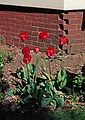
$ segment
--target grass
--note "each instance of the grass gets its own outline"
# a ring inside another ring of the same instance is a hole
[[[49,110],[45,109],[40,109],[36,111],[36,110],[27,109],[26,111],[25,109],[21,110],[21,109],[16,111],[12,111],[10,115],[10,113],[9,111],[9,115],[7,114],[6,114],[8,117],[8,119],[7,118],[6,116],[6,119],[3,120],[7,120],[25,120],[23,119],[28,120],[28,119],[31,120],[85,120],[85,107],[81,107],[83,108],[78,108],[75,110],[69,110],[63,109],[61,108],[54,111]],[[1,118],[0,120],[2,120]]]
[[[47,113],[47,117],[44,113],[45,117],[45,118],[41,120],[85,120],[85,107],[83,108],[78,108],[75,110],[60,110],[62,109],[54,111],[48,111]]]

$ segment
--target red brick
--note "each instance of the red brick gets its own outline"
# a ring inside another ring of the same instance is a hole
[[[52,39],[52,43],[56,45],[58,44],[58,38],[57,37],[54,39]]]
[[[69,19],[69,24],[77,24],[75,25],[80,24],[82,24],[82,19],[76,19],[72,20],[74,19]]]
[[[52,39],[47,38],[45,41],[45,43],[52,43]],[[50,36],[49,35],[49,37],[50,37]]]
[[[70,35],[71,34],[77,34],[81,32],[81,30],[68,30],[68,34]]]
[[[33,41],[37,41],[37,36],[31,36],[30,34],[29,39],[29,40]]]
[[[45,28],[54,29],[58,29],[59,28],[57,24],[45,24]]]
[[[76,29],[78,30],[82,30],[82,25],[80,24],[78,25],[76,25]]]
[[[75,14],[64,14],[63,19],[76,19],[77,17],[77,15]]]
[[[58,19],[58,14],[45,14],[46,19],[47,18],[51,18]]]
[[[38,27],[38,31],[45,31],[49,33],[51,33],[51,29],[43,27],[41,28],[42,27]]]
[[[38,36],[38,32],[37,31],[33,31],[31,32],[33,36]]]
[[[76,33],[78,34],[70,34],[69,37],[70,38],[74,40],[75,38],[76,40],[82,38],[81,36],[83,35],[80,33]]]
[[[37,17],[44,17],[44,14],[40,13],[30,13],[30,16]]]
[[[38,41],[37,42],[33,41],[32,44],[35,46],[43,47],[43,46],[42,42]]]
[[[77,29],[77,25],[69,24],[70,25],[64,24],[64,30],[68,30],[66,29],[72,30],[76,30]]]
[[[57,46],[51,43],[47,43],[46,45],[45,43],[45,47],[55,47]]]
[[[55,35],[59,36],[58,35],[58,29],[51,29],[50,32],[50,34]]]

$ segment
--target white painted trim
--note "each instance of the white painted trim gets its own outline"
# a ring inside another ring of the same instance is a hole
[[[80,9],[78,10],[82,9],[85,9],[85,0],[64,0],[64,10],[75,10]]]
[[[19,6],[30,7],[46,8],[54,9],[67,10],[72,10],[81,9],[85,9],[85,0],[0,0],[0,4],[7,5]]]
[[[23,6],[29,7],[33,7],[44,8],[57,9],[63,9],[64,4],[63,0],[0,0],[0,4],[9,5]]]

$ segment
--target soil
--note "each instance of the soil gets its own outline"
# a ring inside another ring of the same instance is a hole
[[[25,64],[21,61],[23,61],[23,57],[22,50],[16,47],[12,46],[7,46],[9,45],[3,46],[4,45],[0,46],[1,51],[7,51],[9,55],[9,56],[6,55],[4,68],[3,69],[3,75],[2,79],[5,80],[9,81],[11,80],[15,80],[13,79],[17,80],[18,78],[15,77],[16,70],[17,68],[22,66],[23,65]],[[78,54],[70,55],[65,54],[64,66],[66,70],[70,73],[75,74],[82,73],[80,72],[84,71],[85,59],[85,53],[76,53]],[[61,68],[61,61],[57,60],[55,61],[57,62],[52,61],[51,64],[51,70],[52,74],[53,74]],[[36,54],[35,54],[32,49],[30,53],[32,56],[31,64],[32,63],[36,62],[35,61]],[[38,56],[39,56],[39,65],[42,66],[43,66],[41,58],[42,58],[42,56],[41,51]],[[48,62],[47,63],[48,65]]]
[[[1,78],[0,77],[0,81],[3,81],[8,83],[10,88],[13,87],[11,88],[16,87],[13,84],[14,81],[19,81],[19,80],[16,76],[16,69],[21,66],[25,64],[22,62],[23,58],[22,50],[14,46],[4,45],[6,46],[0,45],[0,51],[4,51],[6,52],[7,50],[8,55],[6,55],[5,60],[5,62],[3,70],[3,74]],[[78,54],[70,55],[65,54],[65,58],[64,65],[66,70],[71,74],[77,74],[82,72],[83,71],[84,73],[85,59],[85,53],[76,53]],[[29,112],[29,114],[28,116],[28,111],[24,112],[25,108],[24,110],[19,110],[15,112],[8,110],[7,112],[6,109],[0,109],[0,120],[22,120],[26,119],[25,120],[29,119],[29,120],[33,118],[30,118],[30,114],[33,114]],[[52,60],[51,65],[51,71],[53,75],[61,66],[61,61],[57,60],[59,61],[53,62]],[[36,54],[35,54],[32,49],[31,51],[32,59],[31,63],[35,62],[35,58]],[[42,55],[40,51],[39,56],[39,63],[42,67],[42,63],[41,59]],[[1,108],[3,105],[0,106],[0,107]],[[27,110],[29,107],[26,109]],[[39,72],[38,74],[40,74]],[[4,111],[4,115],[3,113]]]

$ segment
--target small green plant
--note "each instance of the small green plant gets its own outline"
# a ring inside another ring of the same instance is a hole
[[[77,92],[82,93],[82,85],[84,84],[85,78],[82,74],[79,74],[76,76],[75,77],[73,80],[73,86],[74,92]]]

